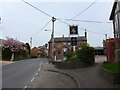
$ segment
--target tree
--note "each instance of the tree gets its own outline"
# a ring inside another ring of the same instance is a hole
[[[30,53],[30,47],[29,43],[26,43],[27,48],[29,51],[29,55]]]
[[[9,48],[12,53],[11,62],[14,58],[14,53],[19,51],[22,45],[22,43],[16,39],[10,38],[7,37],[6,40],[3,40],[3,47],[5,48]]]

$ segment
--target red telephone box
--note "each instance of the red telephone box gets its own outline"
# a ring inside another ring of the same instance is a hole
[[[107,56],[107,60],[110,61],[114,61],[115,57],[115,52],[114,54],[115,48],[115,39],[113,38],[109,38],[111,39],[107,39],[106,42],[106,46]]]

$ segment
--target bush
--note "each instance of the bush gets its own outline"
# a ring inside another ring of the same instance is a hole
[[[2,60],[10,61],[12,54],[11,50],[8,48],[2,48]]]
[[[71,60],[69,59],[74,56],[74,54],[71,50],[70,52],[66,52],[65,55],[67,58],[67,60]]]
[[[66,61],[78,62],[81,60],[76,56],[72,56],[69,60]]]
[[[94,55],[94,48],[92,47],[86,46],[88,45],[85,45],[81,46],[81,49],[77,50],[76,54],[79,59],[83,62],[84,62],[88,63],[93,64],[95,60]]]
[[[43,53],[39,53],[39,54],[41,58],[45,58],[47,56]]]
[[[22,59],[27,57],[27,55],[26,50],[24,50],[20,49],[19,51],[15,53],[15,59]]]

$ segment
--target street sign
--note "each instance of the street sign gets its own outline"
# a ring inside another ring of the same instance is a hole
[[[70,35],[77,34],[78,34],[78,26],[70,26]]]
[[[75,37],[71,37],[71,44],[72,46],[76,46],[77,44],[77,38]]]

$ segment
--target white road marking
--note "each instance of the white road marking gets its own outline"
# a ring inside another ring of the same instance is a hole
[[[36,77],[38,74],[39,73],[36,73]]]
[[[39,68],[38,71],[39,72],[41,68]]]
[[[33,82],[35,78],[35,77],[30,81]]]
[[[41,69],[43,62],[40,64],[40,66],[37,73],[36,74],[37,77],[38,73]],[[24,90],[29,87],[27,86],[25,86],[23,90]],[[31,81],[32,83],[35,79],[35,78],[34,76],[33,79]]]
[[[38,73],[41,69],[41,67],[43,63],[41,63],[39,68],[38,71]]]
[[[25,86],[23,90],[24,90],[29,87],[27,86]]]

